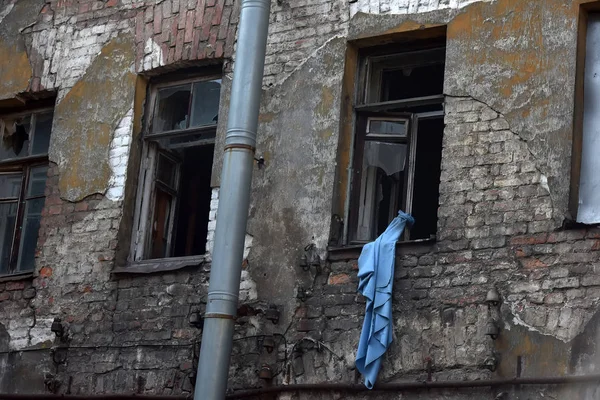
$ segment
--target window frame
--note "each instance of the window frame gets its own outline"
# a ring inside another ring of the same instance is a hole
[[[403,187],[399,194],[401,209],[407,213],[411,214],[414,195],[414,179],[416,168],[416,158],[419,121],[431,118],[444,118],[444,98],[443,92],[438,95],[423,96],[380,102],[382,73],[387,66],[397,69],[445,63],[446,45],[437,44],[429,48],[409,49],[405,51],[372,52],[359,58],[358,83],[355,91],[353,152],[350,167],[349,206],[347,212],[348,229],[346,243],[350,245],[363,244],[376,239],[376,233],[372,233],[369,240],[358,240],[359,216],[362,205],[360,204],[362,188],[361,178],[365,142],[368,134],[367,129],[369,119],[378,118],[388,119],[409,118],[406,143],[408,145]],[[440,110],[415,112],[414,108],[424,106],[440,106]],[[406,227],[401,242],[420,241],[424,239],[410,240],[410,228]],[[377,223],[373,219],[371,229]]]
[[[173,257],[151,258],[152,221],[154,217],[156,202],[156,193],[158,160],[161,153],[174,160],[178,157],[167,149],[160,147],[159,140],[164,139],[198,135],[209,135],[198,140],[185,143],[170,145],[169,149],[176,149],[200,146],[215,145],[218,122],[209,125],[164,131],[156,133],[152,132],[159,90],[189,84],[192,89],[189,100],[188,113],[191,119],[190,110],[193,103],[193,83],[217,80],[222,80],[223,75],[217,72],[183,79],[163,80],[149,85],[143,127],[141,136],[142,148],[137,192],[135,200],[134,219],[128,262],[129,265],[135,265],[170,263],[183,263],[188,266],[205,260],[206,254],[187,256]],[[168,238],[168,242],[172,245],[176,226],[179,198],[179,187],[175,196],[175,207],[171,208]],[[176,179],[178,183],[182,173],[180,163],[176,172]]]
[[[35,196],[28,196],[27,192],[31,178],[31,172],[34,168],[42,166],[49,167],[48,150],[47,152],[34,155],[29,155],[22,157],[11,158],[0,161],[0,175],[21,174],[21,185],[18,198],[12,199],[4,198],[0,200],[0,204],[14,203],[16,200],[17,208],[11,243],[9,265],[7,271],[0,273],[0,277],[16,277],[22,275],[29,275],[35,271],[35,264],[31,269],[19,270],[19,259],[22,254],[23,226],[27,201],[33,199],[46,198],[46,194]],[[6,119],[30,116],[29,141],[29,153],[31,153],[36,132],[37,115],[51,113],[54,115],[54,107],[48,106],[28,109],[21,111],[0,114],[0,135],[3,135]],[[52,136],[52,132],[50,132],[50,141]]]
[[[568,216],[563,225],[567,229],[572,229],[589,226],[599,226],[600,222],[578,222],[580,219],[580,204],[582,177],[582,169],[584,161],[584,141],[585,133],[584,125],[586,81],[586,68],[588,37],[588,32],[590,20],[594,14],[600,15],[600,0],[579,5],[579,11],[577,33],[576,64],[575,73],[572,146],[571,151],[570,179],[568,205]]]

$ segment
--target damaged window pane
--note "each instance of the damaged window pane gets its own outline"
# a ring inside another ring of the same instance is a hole
[[[147,117],[155,123],[145,135],[146,164],[139,174],[143,182],[138,203],[137,231],[132,242],[131,261],[201,255],[206,252],[209,216],[212,190],[210,183],[219,107],[221,80],[206,76],[190,83],[175,83],[171,86],[154,88],[154,114]]]
[[[407,147],[405,144],[389,143],[374,141],[367,141],[365,144],[365,148],[364,153],[365,161],[364,165],[368,167],[377,167],[382,169],[388,176],[404,170]]]
[[[166,88],[158,90],[155,110],[155,114],[153,126],[153,132],[156,133],[187,128],[189,119],[188,115],[191,90],[191,85],[187,84],[178,86]]]
[[[435,237],[439,194],[439,180],[441,168],[441,140],[444,129],[443,118],[443,91],[445,48],[445,38],[438,38],[417,50],[411,43],[409,51],[397,52],[397,47],[393,47],[395,53],[383,54],[379,51],[375,54],[368,52],[360,64],[366,86],[357,91],[356,128],[351,191],[352,196],[348,216],[350,230],[347,232],[349,241],[365,242],[373,240],[383,232],[400,209],[416,217],[415,226],[404,231],[403,240],[409,240]]]
[[[205,126],[210,125],[215,125],[218,120],[219,102],[220,94],[221,80],[197,82],[193,84],[193,100],[191,116],[191,127]]]
[[[0,274],[12,274],[31,271],[35,268],[35,255],[42,212],[45,201],[47,167],[47,155],[50,142],[53,112],[46,110],[32,113],[0,116],[0,130],[2,134],[2,145],[0,145],[0,208]]]
[[[2,143],[0,146],[0,161],[15,158],[29,156],[29,133],[31,122],[31,116],[28,115],[24,117],[7,118],[3,119],[2,130]]]
[[[361,208],[359,215],[359,223],[357,235],[357,240],[369,240],[383,232],[391,220],[397,213],[399,209],[399,195],[402,184],[407,152],[407,145],[403,144],[368,141],[365,144],[362,170],[363,174],[361,185],[362,190],[360,202]]]

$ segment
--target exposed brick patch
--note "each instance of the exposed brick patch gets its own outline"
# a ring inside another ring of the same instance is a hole
[[[330,275],[328,280],[328,284],[331,285],[337,285],[346,284],[350,283],[351,279],[349,275],[347,274],[337,274],[335,275]]]

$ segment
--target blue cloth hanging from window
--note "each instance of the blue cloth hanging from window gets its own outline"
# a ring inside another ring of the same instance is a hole
[[[407,223],[411,225],[415,222],[412,216],[401,211],[384,232],[375,241],[365,245],[358,260],[359,268],[358,276],[359,280],[358,291],[366,297],[366,307],[365,316],[357,353],[356,366],[365,379],[365,387],[372,389],[377,377],[381,364],[382,357],[392,341],[392,293],[395,259],[395,244],[402,234]]]

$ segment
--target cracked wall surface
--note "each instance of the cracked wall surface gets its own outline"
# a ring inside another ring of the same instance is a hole
[[[457,380],[513,377],[518,365],[524,377],[598,372],[597,336],[600,295],[600,231],[592,227],[563,230],[568,195],[574,94],[578,2],[506,0],[487,1],[455,0],[360,0],[353,2],[330,0],[285,1],[272,3],[256,156],[265,157],[264,167],[255,163],[229,384],[231,390],[263,387],[255,372],[266,363],[276,372],[272,385],[322,382],[359,383],[354,361],[364,310],[364,299],[356,293],[359,247],[328,249],[336,191],[345,190],[337,174],[351,163],[345,128],[353,135],[351,113],[356,79],[348,50],[405,40],[406,36],[435,27],[447,27],[445,125],[436,241],[398,245],[393,298],[394,340],[384,359],[379,382]],[[218,205],[222,151],[229,105],[239,1],[192,0],[77,2],[60,0],[43,3],[8,1],[0,5],[0,48],[8,43],[16,64],[6,65],[0,56],[0,107],[51,91],[57,98],[46,193],[34,277],[0,283],[0,392],[18,392],[90,394],[129,393],[170,395],[191,393],[201,331],[189,324],[190,314],[204,312]],[[128,249],[139,165],[144,95],[135,84],[165,73],[219,62],[223,64],[223,80],[213,172],[206,261],[201,264],[149,274],[122,272]],[[543,398],[588,399],[598,387],[582,389],[547,387],[469,390],[402,394],[405,399],[495,399],[504,389],[511,398]],[[69,338],[68,348],[53,358],[49,349],[61,343],[49,329],[55,317],[61,317]],[[304,272],[298,262],[308,244],[315,244],[322,263]],[[279,395],[279,398],[363,399],[363,395],[320,393]],[[483,303],[489,288],[499,290],[503,304],[495,311]],[[495,342],[484,334],[490,317],[499,318],[501,333]],[[262,346],[265,335],[273,335],[276,350],[270,353]],[[273,305],[281,312],[277,325],[265,318]],[[492,357],[497,364],[494,372],[485,367]],[[390,399],[387,393],[368,397]]]

